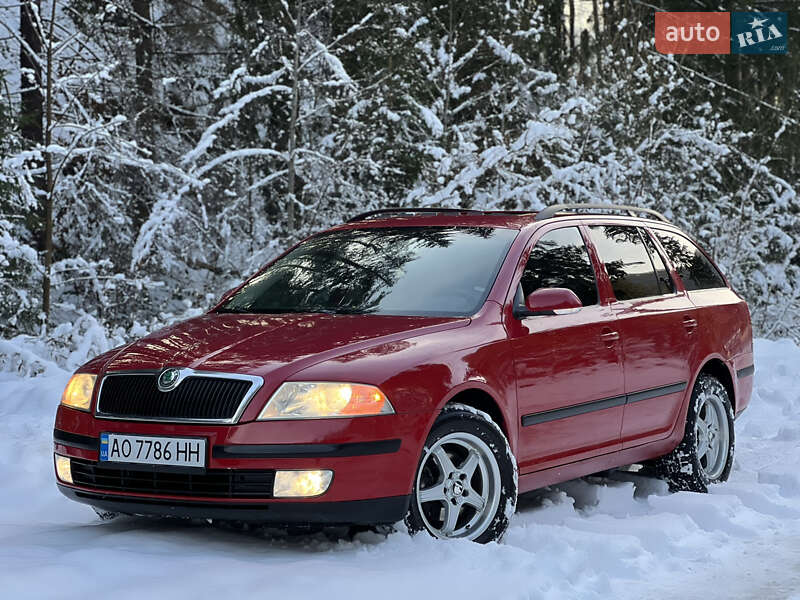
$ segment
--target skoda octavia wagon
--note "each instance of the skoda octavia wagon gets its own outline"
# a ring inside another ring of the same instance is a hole
[[[603,205],[556,205],[534,214],[450,209],[391,209],[369,212],[299,243],[229,293],[211,311],[100,355],[81,367],[68,382],[55,420],[54,459],[58,488],[69,498],[93,506],[102,517],[117,514],[170,516],[301,526],[390,524],[404,519],[410,531],[485,542],[502,537],[521,492],[625,465],[639,464],[677,490],[701,491],[729,477],[734,449],[734,418],[749,405],[754,367],[749,310],[705,252],[692,239],[653,210]]]

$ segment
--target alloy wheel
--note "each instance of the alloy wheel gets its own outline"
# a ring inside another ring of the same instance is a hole
[[[727,463],[730,444],[730,435],[725,403],[716,393],[705,391],[698,396],[695,426],[695,435],[697,447],[697,457],[701,467],[709,479],[713,481],[720,477]]]
[[[427,450],[417,476],[416,499],[419,511],[428,530],[437,537],[474,539],[481,535],[492,522],[500,500],[501,490],[500,471],[493,453],[486,443],[476,436],[466,432],[453,432],[439,439]]]

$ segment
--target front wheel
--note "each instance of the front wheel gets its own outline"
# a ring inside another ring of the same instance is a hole
[[[656,460],[655,465],[656,474],[667,482],[671,491],[683,491],[706,492],[709,484],[722,482],[728,479],[733,462],[734,448],[734,426],[732,405],[726,388],[718,379],[708,374],[700,374],[693,390],[688,410],[684,437],[676,449],[669,454]]]
[[[484,543],[501,539],[507,528],[517,500],[517,476],[516,461],[501,429],[484,413],[465,405],[453,404],[447,406],[436,421],[426,442],[416,475],[411,505],[405,522],[412,533],[425,530],[436,538],[462,538]]]

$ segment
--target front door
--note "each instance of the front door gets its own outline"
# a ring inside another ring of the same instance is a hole
[[[517,288],[515,303],[524,307],[524,297],[540,287],[561,287],[571,289],[582,302],[583,307],[553,315],[531,316],[518,319],[508,327],[514,354],[520,424],[518,458],[522,474],[614,451],[620,448],[620,431],[625,400],[620,337],[612,307],[600,302],[593,263],[579,227],[570,226],[545,230],[534,243]]]

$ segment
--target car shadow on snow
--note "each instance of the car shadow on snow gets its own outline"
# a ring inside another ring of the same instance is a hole
[[[83,526],[87,535],[111,535],[133,533],[182,544],[201,544],[207,551],[210,544],[226,552],[232,544],[238,551],[269,550],[283,550],[312,554],[334,550],[346,550],[384,543],[392,533],[401,532],[405,535],[405,526],[401,522],[392,527],[328,527],[324,528],[272,527],[244,523],[150,517],[121,516],[116,519],[105,523],[97,521]],[[567,510],[571,508],[576,516],[586,516],[596,511],[602,500],[611,490],[616,504],[629,498],[633,505],[651,495],[663,495],[667,493],[666,485],[659,480],[628,471],[611,471],[546,487],[520,495],[515,516],[510,524],[521,517],[535,522],[546,515],[536,515],[542,511]]]
[[[101,537],[112,538],[118,535],[124,537],[131,534],[151,540],[155,538],[164,543],[191,547],[195,545],[205,552],[212,548],[222,552],[251,553],[255,551],[283,550],[309,554],[360,547],[383,543],[395,529],[391,527],[368,528],[364,527],[331,527],[319,528],[297,527],[276,527],[234,522],[158,517],[120,515],[115,519],[104,522],[100,520],[69,528],[80,537]]]

